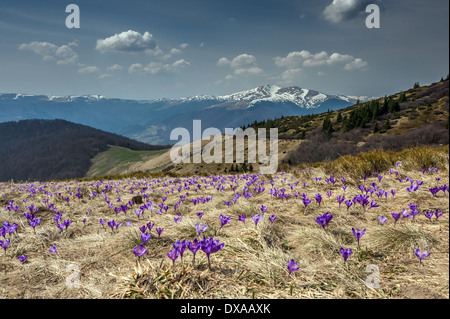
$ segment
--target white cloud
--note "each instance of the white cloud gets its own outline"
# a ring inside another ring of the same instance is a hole
[[[114,64],[114,65],[107,67],[106,69],[110,71],[115,71],[120,70],[124,67],[118,64]]]
[[[183,59],[180,59],[172,63],[165,64],[158,62],[152,62],[145,66],[139,63],[133,64],[127,69],[130,74],[137,73],[141,73],[152,74],[152,75],[164,73],[167,74],[172,74],[180,72],[181,69],[190,66],[189,62]]]
[[[28,50],[33,52],[38,55],[42,56],[44,61],[55,61],[59,65],[70,64],[75,63],[78,58],[77,53],[70,46],[76,46],[74,42],[64,45],[58,46],[54,44],[47,42],[43,42],[33,41],[33,42],[21,44],[19,47],[19,50]]]
[[[130,65],[130,67],[128,68],[128,72],[131,74],[140,72],[141,70],[142,72],[143,66],[143,65],[139,63],[137,63]]]
[[[353,10],[356,6],[358,2],[357,0],[333,0],[333,2],[324,9],[323,13],[326,19],[334,23],[337,23],[342,21],[347,13],[348,12]]]
[[[262,73],[263,71],[262,69],[256,66],[252,66],[254,67],[244,68],[239,68],[234,70],[234,74],[237,75],[253,75]]]
[[[117,52],[151,52],[158,48],[154,40],[152,35],[148,32],[141,34],[138,32],[132,30],[128,30],[119,34],[116,34],[110,37],[103,39],[97,40],[96,48],[94,48],[102,53],[119,51]]]
[[[358,58],[353,61],[347,64],[344,68],[344,69],[349,71],[358,69],[362,69],[368,66],[368,63],[364,61],[361,59]]]
[[[284,67],[288,69],[298,69],[302,67],[335,66],[333,65],[345,64],[345,70],[352,70],[364,67],[368,65],[368,63],[359,58],[356,58],[351,55],[336,53],[338,52],[333,53],[330,55],[325,51],[314,54],[308,51],[304,50],[302,51],[297,51],[289,53],[286,57],[275,57],[274,60],[275,65],[280,67]]]
[[[176,48],[172,48],[170,52],[170,54],[174,55],[181,54],[182,52],[182,51]]]
[[[236,79],[236,76],[230,74],[226,76],[225,79],[225,80],[229,80]]]
[[[234,76],[230,75],[229,75],[224,79],[232,79],[236,78],[235,76],[242,75],[254,75],[263,73],[263,71],[257,64],[256,57],[252,55],[246,54],[242,54],[237,56],[230,60],[225,57],[220,58],[217,62],[217,66],[222,67],[227,66],[231,68],[234,72]]]
[[[183,43],[178,46],[183,49],[184,49],[190,46],[189,45],[188,43]]]
[[[326,7],[323,12],[325,19],[333,23],[338,23],[350,20],[364,14],[365,13],[365,9],[368,4],[372,4],[376,3],[381,4],[381,0],[333,0],[331,4]]]
[[[233,68],[240,68],[248,66],[252,66],[256,65],[256,58],[252,55],[246,54],[242,54],[237,56],[231,60],[230,65]]]
[[[227,58],[223,57],[219,59],[217,63],[218,66],[225,66],[230,64],[230,62]]]
[[[106,74],[103,74],[98,77],[99,79],[103,79],[112,77],[112,75],[110,74],[104,73]]]
[[[298,76],[302,73],[302,69],[298,68],[294,69],[289,69],[283,72],[282,76],[282,80],[287,82],[289,83],[291,82]]]
[[[101,70],[98,67],[94,66],[87,66],[89,67],[85,67],[78,70],[78,73],[83,74],[89,74],[98,72]]]

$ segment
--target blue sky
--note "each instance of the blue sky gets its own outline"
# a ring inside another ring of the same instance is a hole
[[[423,84],[435,82],[449,73],[449,2],[445,0],[313,0],[251,0],[229,1],[205,0],[97,1],[93,0],[53,1],[16,1],[0,1],[0,93],[19,93],[61,95],[75,95],[96,94],[112,97],[135,99],[175,98],[204,94],[224,95],[268,84],[283,86],[298,86],[331,94],[382,96],[412,87],[415,82]],[[372,2],[381,8],[381,28],[369,30],[365,25],[366,16],[365,7]],[[71,3],[77,4],[80,9],[80,29],[66,29],[66,6]]]

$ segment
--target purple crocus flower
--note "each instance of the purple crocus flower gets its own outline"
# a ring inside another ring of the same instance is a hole
[[[252,218],[255,224],[255,228],[257,228],[257,224],[262,220],[263,216],[262,215],[254,214],[256,215],[252,215]]]
[[[207,255],[208,263],[208,267],[210,267],[211,266],[210,261],[210,255],[220,250],[224,247],[225,243],[219,244],[219,239],[214,240],[214,238],[210,236],[207,240],[204,236],[204,239],[200,242],[202,251]]]
[[[57,212],[54,216],[53,220],[57,223],[59,222],[62,217],[62,214],[59,212]]]
[[[64,224],[62,223],[57,223],[58,230],[59,229],[61,230],[61,234],[63,232],[64,228]]]
[[[196,214],[199,218],[200,220],[204,214],[203,212],[197,212]]]
[[[403,218],[408,218],[412,217],[412,214],[408,211],[404,209],[402,209],[402,218],[401,220],[405,219]]]
[[[71,220],[64,220],[64,224],[66,232],[67,232],[68,227],[69,227],[72,222]]]
[[[40,224],[40,219],[36,220],[38,219],[32,219],[29,223],[30,226],[33,227],[34,233],[36,233],[35,227]]]
[[[196,228],[198,235],[199,238],[201,234],[202,233],[207,229],[207,225],[206,224],[204,225],[200,223],[201,224],[196,224]]]
[[[433,188],[429,188],[429,190],[433,196],[437,196],[436,195],[441,189],[438,187],[431,187]]]
[[[174,222],[177,223],[181,222],[182,221],[182,217],[180,216],[176,217],[174,217]]]
[[[143,212],[143,210],[141,209],[136,209],[138,210],[134,210],[134,211],[138,218],[138,222],[140,218],[140,217]]]
[[[316,193],[315,198],[318,203],[319,206],[319,208],[322,200],[322,198],[321,194],[317,194]]]
[[[342,246],[340,249],[341,254],[344,259],[344,264],[345,264],[347,259],[351,256],[352,252],[352,250],[353,249],[349,248],[344,249]]]
[[[196,237],[193,241],[189,241],[187,245],[188,249],[192,252],[194,256],[193,259],[193,264],[195,264],[195,256],[198,250],[202,248],[201,247],[200,243]]]
[[[144,244],[150,240],[151,239],[151,235],[145,232],[143,233],[142,233],[140,237],[143,243]]]
[[[148,222],[146,225],[149,232],[151,232],[151,231],[153,228],[155,224],[156,223]]]
[[[436,221],[437,221],[439,217],[441,217],[443,214],[443,212],[438,210],[435,211]]]
[[[6,257],[6,250],[10,243],[10,240],[5,239],[4,241],[0,240],[0,246],[4,249],[5,255]]]
[[[386,223],[387,219],[386,217],[382,216],[381,215],[378,219],[380,224],[383,225]]]
[[[431,253],[428,253],[425,249],[423,252],[419,249],[415,249],[414,251],[415,255],[419,258],[419,268],[420,270],[421,266],[422,259],[429,257]]]
[[[245,224],[246,215],[243,214],[239,215],[239,216],[238,220],[243,222]]]
[[[56,243],[54,246],[50,246],[50,248],[49,252],[54,253],[58,256],[59,256],[58,253]]]
[[[391,214],[394,219],[395,220],[394,225],[395,226],[397,222],[400,218],[402,215],[401,213],[396,213],[395,212],[391,213]]]
[[[271,215],[269,218],[269,219],[273,225],[274,220],[275,222],[276,216],[275,215]]]
[[[349,200],[345,201],[345,203],[347,207],[347,214],[349,209],[353,204],[353,201],[352,200]]]
[[[173,271],[175,267],[175,261],[178,257],[179,255],[179,251],[176,249],[169,249],[171,250],[167,253],[168,257],[172,260],[173,264]]]
[[[352,228],[353,235],[356,237],[358,244],[358,249],[360,249],[360,241],[361,237],[365,234],[366,230],[365,228],[362,232],[361,229],[358,229],[356,232],[354,228]]]
[[[289,273],[287,277],[287,281],[288,280],[290,275],[291,275],[291,273],[299,270],[298,264],[296,263],[295,263],[294,259],[290,259],[292,260],[289,260],[287,264],[287,268],[289,272]]]
[[[394,197],[397,192],[395,189],[391,189],[391,191],[390,191],[393,197]]]
[[[375,202],[372,200],[370,204],[370,205],[367,210],[370,210],[371,208],[375,208],[380,206]]]
[[[221,226],[218,231],[219,232],[223,226],[229,223],[231,219],[231,217],[228,217],[222,214],[220,214],[219,219],[220,217]]]
[[[158,238],[160,238],[160,236],[162,233],[164,229],[165,228],[156,228],[156,231],[158,235]]]
[[[115,225],[115,220],[112,220],[107,222],[108,225],[112,230],[113,233]]]
[[[340,209],[341,203],[345,201],[345,196],[343,196],[339,195],[338,197],[337,195],[337,200],[339,205],[339,209]]]
[[[426,212],[424,212],[425,217],[429,219],[431,223],[431,219],[434,215],[434,212],[430,211]]]
[[[267,211],[267,206],[263,205],[262,204],[260,209],[263,214]]]
[[[181,241],[181,242],[178,240],[177,239],[175,243],[173,243],[173,245],[174,249],[178,250],[181,260],[182,262],[183,255],[185,250],[187,246],[187,244],[186,240]]]
[[[27,256],[23,255],[19,255],[18,258],[21,264],[25,263],[27,259]]]
[[[318,223],[324,230],[326,226],[327,228],[328,223],[330,222],[333,217],[334,216],[330,213],[328,212],[324,214],[320,216],[319,216],[315,219],[316,223]]]
[[[311,202],[311,200],[309,198],[305,197],[303,197],[302,200],[305,207],[306,209],[307,207]]]
[[[134,254],[138,257],[138,261],[140,262],[140,258],[147,253],[147,249],[143,244],[139,244],[141,245],[134,247]]]
[[[139,230],[142,232],[140,233],[145,233],[147,228],[146,225],[144,225],[139,228]]]

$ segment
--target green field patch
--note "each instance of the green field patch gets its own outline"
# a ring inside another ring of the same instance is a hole
[[[145,161],[162,154],[169,150],[143,151],[136,151],[117,146],[110,146],[107,151],[97,154],[92,160],[92,165],[86,175],[88,177],[100,176],[114,174],[120,174],[124,172],[133,164]]]

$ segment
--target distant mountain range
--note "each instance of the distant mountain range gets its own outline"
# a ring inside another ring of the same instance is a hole
[[[142,142],[154,144],[173,144],[178,141],[170,141],[170,132],[177,127],[182,127],[192,131],[193,120],[202,120],[202,130],[211,127],[222,129],[229,128],[235,128],[256,121],[277,118],[284,116],[294,116],[310,114],[319,114],[329,109],[338,110],[353,105],[359,100],[363,102],[373,99],[372,97],[362,97],[338,95],[331,95],[312,90],[295,87],[288,87],[284,88],[270,85],[265,85],[253,89],[224,96],[202,95],[179,99],[131,100],[112,98],[96,95],[74,96],[62,96],[34,95],[13,93],[0,94],[0,122],[15,121],[27,119],[62,119],[122,135]]]

